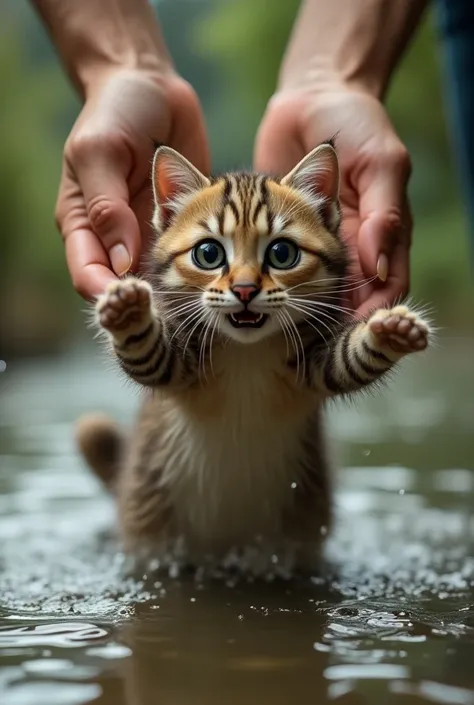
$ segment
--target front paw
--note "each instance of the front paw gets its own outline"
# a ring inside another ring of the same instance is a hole
[[[387,349],[402,355],[423,350],[428,346],[430,331],[429,325],[415,311],[410,311],[408,307],[402,304],[390,309],[379,309],[371,316],[367,324],[374,345],[381,351]]]
[[[96,309],[99,325],[113,335],[140,329],[151,321],[152,315],[152,291],[150,286],[147,282],[130,277],[125,279],[111,282],[107,287],[105,293],[98,298]]]

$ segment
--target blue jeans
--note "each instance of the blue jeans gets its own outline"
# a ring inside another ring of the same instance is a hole
[[[460,173],[462,190],[466,205],[472,253],[474,255],[474,0],[437,0],[439,30],[444,51],[445,69],[445,82],[448,116],[451,122],[452,142]]]

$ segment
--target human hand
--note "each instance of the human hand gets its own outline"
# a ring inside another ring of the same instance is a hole
[[[409,156],[396,134],[382,105],[375,97],[359,89],[336,85],[317,91],[300,88],[295,90],[283,89],[273,97],[268,106],[257,135],[254,158],[256,169],[268,173],[285,174],[306,154],[320,143],[336,135],[336,145],[341,167],[341,182],[340,195],[343,215],[342,234],[349,247],[353,277],[348,285],[348,296],[352,306],[361,316],[385,304],[392,304],[409,290],[409,253],[412,224],[407,195],[407,185],[411,169]],[[365,286],[359,286],[365,278],[369,280]]]
[[[65,244],[67,262],[74,286],[84,298],[89,299],[102,292],[109,282],[128,271],[136,271],[150,234],[151,203],[150,171],[155,142],[168,144],[178,150],[206,174],[209,170],[208,148],[203,119],[197,97],[191,87],[172,71],[158,75],[142,70],[113,69],[94,81],[87,93],[85,104],[65,145],[62,174],[56,210],[56,219]]]

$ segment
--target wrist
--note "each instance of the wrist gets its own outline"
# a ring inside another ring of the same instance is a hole
[[[81,70],[81,96],[86,101],[98,96],[103,90],[115,80],[131,82],[135,85],[141,85],[145,82],[158,88],[165,94],[169,79],[176,75],[172,67],[159,63],[155,64],[136,62],[92,62]]]
[[[304,85],[316,91],[332,85],[343,85],[369,94],[378,99],[382,100],[394,71],[422,16],[427,0],[341,0],[332,3],[325,0],[303,0],[290,39],[284,59],[280,76],[280,87]]]
[[[118,73],[143,76],[152,80],[158,84],[165,81],[166,77],[174,73],[174,69],[167,53],[150,42],[148,46],[143,44],[139,47],[131,41],[131,37],[126,39],[120,46],[104,43],[99,47],[89,47],[87,51],[82,52],[74,66],[75,80],[81,94],[86,98],[112,76]]]
[[[172,61],[168,52],[157,21],[148,0],[82,0],[76,3],[62,0],[35,0],[35,5],[42,17],[65,66],[75,86],[83,97],[89,92],[91,87],[110,73],[117,70],[138,71],[155,75],[162,75],[172,70]]]
[[[314,55],[304,65],[287,63],[283,64],[278,83],[278,92],[285,92],[289,91],[315,95],[330,94],[343,91],[365,93],[382,102],[389,80],[389,76],[365,66],[362,61],[358,62],[355,58],[350,62],[338,62],[336,57]]]

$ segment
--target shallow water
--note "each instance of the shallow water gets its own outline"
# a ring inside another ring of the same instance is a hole
[[[406,364],[385,395],[331,410],[330,428],[342,469],[338,477],[336,530],[328,545],[327,574],[309,581],[239,582],[159,578],[151,571],[139,580],[131,577],[110,533],[114,508],[76,456],[71,440],[71,422],[82,412],[95,407],[112,411],[119,419],[129,419],[137,398],[88,351],[33,365],[11,363],[0,376],[0,698],[1,705],[128,705],[273,704],[374,703],[474,705],[474,414],[474,340],[443,339],[440,349]]]

